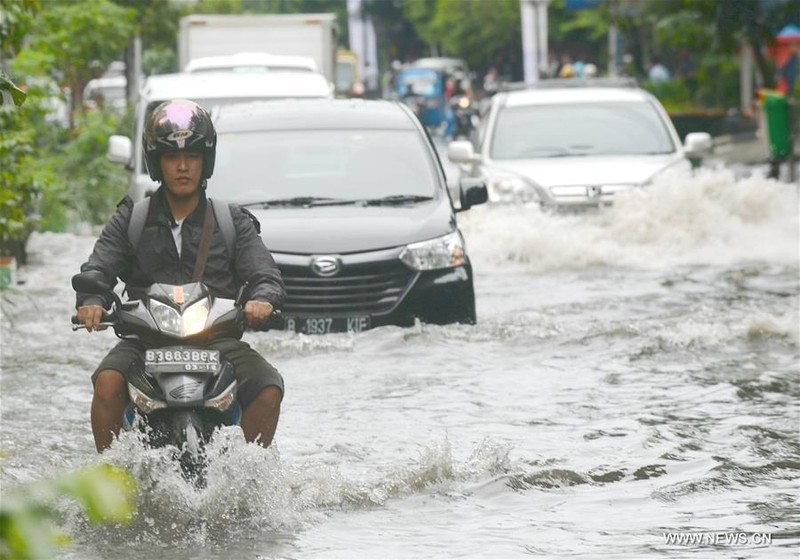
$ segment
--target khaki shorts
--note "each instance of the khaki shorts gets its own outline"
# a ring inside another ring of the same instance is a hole
[[[235,376],[237,380],[237,399],[244,410],[253,401],[263,388],[270,386],[279,387],[282,397],[284,392],[284,383],[281,374],[259,354],[246,343],[240,340],[227,338],[209,343],[208,348],[219,350],[221,356],[233,363]],[[143,362],[145,347],[140,342],[135,340],[123,339],[109,352],[92,375],[93,385],[100,372],[109,369],[118,371],[127,379],[131,365],[137,361]]]

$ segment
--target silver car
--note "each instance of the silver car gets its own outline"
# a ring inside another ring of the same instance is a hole
[[[711,136],[704,132],[689,133],[683,146],[673,124],[659,101],[649,93],[637,87],[547,87],[543,83],[541,87],[499,93],[494,96],[487,112],[482,119],[473,141],[455,141],[448,145],[448,158],[459,166],[461,177],[481,178],[487,183],[490,201],[523,203],[538,202],[544,207],[579,208],[610,204],[617,193],[633,188],[645,186],[666,170],[692,167],[689,158],[700,157],[711,149]]]

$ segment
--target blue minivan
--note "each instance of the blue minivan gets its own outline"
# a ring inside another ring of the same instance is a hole
[[[419,104],[418,111],[414,111],[424,126],[429,127],[437,127],[444,123],[446,118],[447,101],[445,97],[445,89],[446,75],[444,71],[438,69],[417,67],[405,67],[399,71],[396,80],[396,92],[399,99],[408,105],[414,110],[414,104]]]

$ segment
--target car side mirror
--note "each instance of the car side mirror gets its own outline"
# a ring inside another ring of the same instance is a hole
[[[473,163],[479,161],[479,157],[475,153],[471,142],[462,140],[449,142],[447,150],[447,156],[450,161],[456,163]]]
[[[486,185],[482,180],[469,178],[461,179],[460,189],[460,206],[457,212],[465,211],[469,209],[473,206],[485,203],[488,199],[488,191]]]
[[[127,165],[130,163],[132,154],[132,143],[130,138],[120,135],[113,135],[109,137],[108,144],[107,159],[112,162],[118,164]]]
[[[710,152],[713,146],[712,138],[710,134],[706,132],[693,132],[686,135],[684,143],[684,151],[687,157],[700,157]]]

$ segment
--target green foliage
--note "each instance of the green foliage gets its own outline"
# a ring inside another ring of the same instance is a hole
[[[25,242],[37,224],[36,211],[37,203],[42,192],[47,186],[49,178],[46,172],[40,168],[36,158],[36,152],[33,140],[35,131],[27,119],[32,115],[32,110],[26,106],[17,108],[12,105],[2,105],[0,109],[0,130],[4,131],[0,137],[0,203],[0,254],[15,256],[20,263],[26,263]]]
[[[8,77],[4,72],[0,71],[0,105],[12,105],[19,106],[23,104],[27,96],[27,94],[18,88]]]
[[[509,47],[521,48],[520,33],[509,35],[508,29],[520,30],[520,9],[518,0],[440,0],[436,3],[434,16],[427,29],[441,46],[444,53],[466,59],[471,66],[476,68],[488,65],[498,52]]]
[[[431,45],[438,43],[438,38],[432,28],[432,22],[437,10],[437,0],[405,0],[402,4],[402,11],[403,17],[409,21],[413,27],[416,33],[422,40]]]
[[[679,79],[676,79],[665,82],[664,81],[656,82],[646,81],[641,84],[641,87],[652,93],[663,104],[668,113],[684,112],[693,110],[696,107],[692,100],[692,94],[685,82]]]
[[[149,75],[169,73],[177,71],[178,62],[175,50],[161,47],[154,47],[144,51],[142,55],[142,65],[144,74]]]
[[[622,0],[608,0],[610,20],[623,31],[629,44],[641,46],[643,42],[655,52],[688,52],[699,62],[698,66],[712,68],[725,72],[737,62],[743,41],[749,44],[753,52],[760,83],[770,87],[775,83],[774,71],[766,57],[764,46],[771,42],[776,31],[789,23],[796,22],[798,1],[758,0],[672,0],[641,2],[629,2]],[[727,76],[717,80],[711,71],[702,74],[698,71],[698,102],[716,105],[737,105],[729,92],[714,91],[727,85]],[[655,37],[654,41],[647,43],[641,40],[645,37]],[[738,87],[733,86],[732,92],[738,93]]]
[[[701,61],[697,74],[698,85],[697,98],[700,104],[705,107],[722,109],[724,110],[739,106],[739,95],[740,67],[738,59],[729,55],[708,53]]]
[[[108,137],[121,131],[123,127],[120,117],[112,111],[97,109],[86,113],[78,118],[70,140],[48,162],[51,167],[58,170],[58,181],[50,186],[42,202],[42,229],[61,231],[75,219],[92,224],[104,224],[124,194],[127,186],[127,173],[125,169],[108,161],[106,157]]]
[[[55,505],[60,498],[67,497],[74,499],[81,505],[90,521],[97,523],[124,523],[130,521],[134,515],[135,482],[129,473],[109,465],[102,465],[62,475],[56,478],[25,485],[6,491],[0,504],[0,560],[38,560],[53,557],[58,547],[68,543],[70,538],[55,527],[58,515]]]
[[[107,0],[84,0],[80,2],[48,2],[44,4],[41,15],[33,24],[29,43],[13,63],[16,71],[24,75],[37,75],[43,73],[70,87],[72,95],[72,107],[82,107],[81,99],[86,83],[111,62],[118,59],[133,34],[135,11],[118,6]]]
[[[32,21],[41,8],[39,0],[0,0],[0,52],[8,56],[13,56],[21,47]]]

